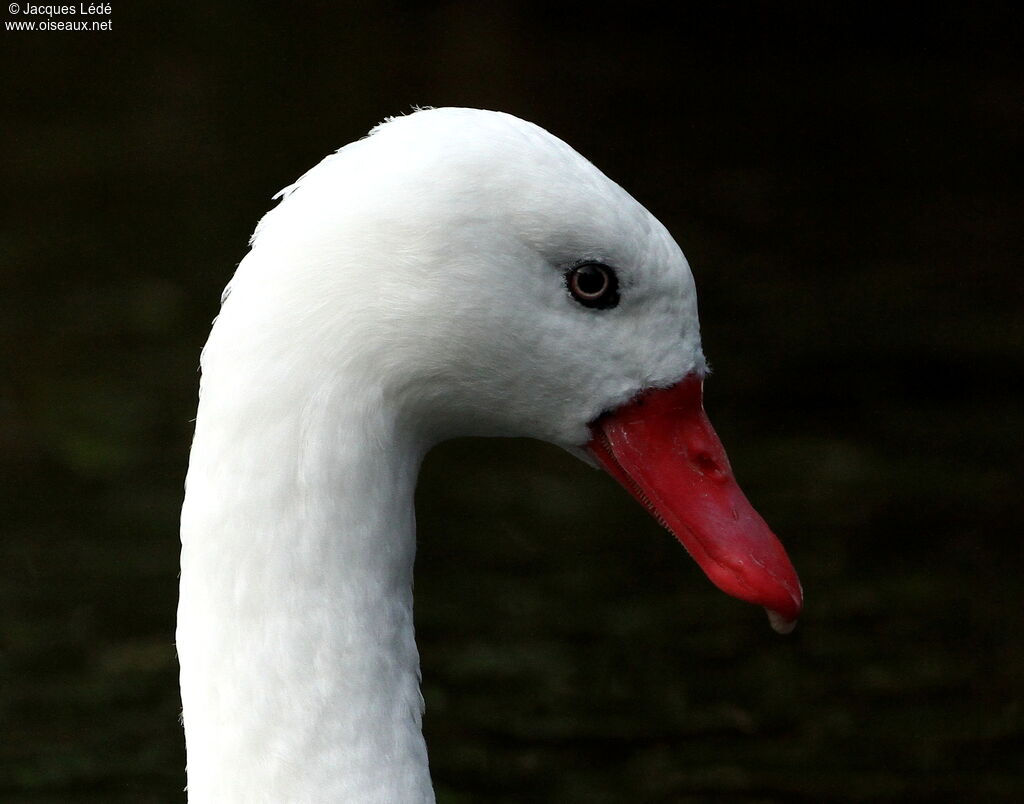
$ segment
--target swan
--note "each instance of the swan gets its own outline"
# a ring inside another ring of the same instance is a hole
[[[611,474],[676,536],[713,582],[727,593],[765,607],[776,630],[789,631],[803,607],[800,584],[783,548],[743,495],[701,404],[704,373],[694,281],[685,257],[665,228],[630,195],[562,141],[537,126],[501,112],[438,107],[390,119],[328,157],[287,188],[257,226],[248,251],[226,289],[201,360],[200,395],[181,518],[181,568],[177,634],[189,798],[195,802],[343,802],[401,804],[434,801],[421,720],[420,668],[413,627],[414,489],[421,460],[433,444],[457,436],[521,436],[552,441]]]

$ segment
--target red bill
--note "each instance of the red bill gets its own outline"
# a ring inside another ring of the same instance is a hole
[[[746,498],[735,479],[723,447],[702,407],[703,377],[692,373],[671,388],[648,391],[620,408],[599,418],[592,426],[592,438],[587,448],[597,461],[637,499],[679,540],[714,584],[729,595],[765,607],[773,629],[784,634],[792,630],[804,604],[801,586],[784,548]]]

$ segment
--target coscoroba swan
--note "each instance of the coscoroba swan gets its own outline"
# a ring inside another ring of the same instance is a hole
[[[177,635],[191,802],[339,802],[409,804],[434,801],[421,725],[418,657],[413,628],[414,488],[421,460],[433,444],[456,435],[525,436],[554,442],[605,468],[674,533],[715,584],[731,595],[765,606],[776,629],[790,629],[802,607],[802,591],[785,552],[738,488],[701,404],[703,373],[694,282],[685,258],[665,228],[628,194],[558,138],[505,113],[436,108],[393,119],[324,160],[281,194],[281,202],[263,218],[225,296],[202,357],[201,393],[182,516],[181,584]]]

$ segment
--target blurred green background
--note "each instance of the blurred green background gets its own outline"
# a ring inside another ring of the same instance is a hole
[[[657,6],[618,4],[614,10],[506,2],[253,4],[215,0],[205,3],[114,2],[111,33],[3,32],[0,142],[4,211],[0,223],[0,505],[0,800],[7,802],[182,802],[183,756],[173,643],[177,563],[177,520],[196,399],[198,354],[226,283],[271,195],[329,152],[415,104],[498,108],[533,120],[574,145],[664,221],[688,254],[699,285],[706,351],[714,366],[706,403],[748,495],[785,542],[806,588],[807,614],[791,638],[774,635],[760,611],[717,593],[676,543],[606,477],[541,443],[464,440],[442,446],[427,460],[418,495],[417,622],[427,703],[426,728],[439,802],[1024,801],[1024,609],[1022,605],[1024,277],[1021,267],[1021,133],[1024,129],[1018,13],[974,4],[680,4],[675,18]]]

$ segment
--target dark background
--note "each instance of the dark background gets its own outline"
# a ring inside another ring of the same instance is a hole
[[[772,634],[761,612],[717,593],[678,546],[608,479],[546,444],[473,440],[450,443],[430,456],[420,483],[417,611],[432,766],[440,802],[1024,801],[1022,405],[1024,281],[1020,263],[1022,93],[1018,15],[998,5],[934,4],[681,4],[678,19],[643,5],[553,10],[543,3],[311,3],[274,7],[225,0],[205,3],[114,2],[111,33],[3,32],[0,144],[4,209],[0,222],[0,474],[0,799],[6,802],[175,802],[185,781],[173,641],[178,517],[195,405],[198,354],[226,283],[271,195],[329,152],[415,104],[498,108],[538,122],[584,153],[667,223],[688,255],[698,282],[706,351],[715,367],[706,402],[747,493],[785,542],[806,586],[807,614],[789,639]]]

